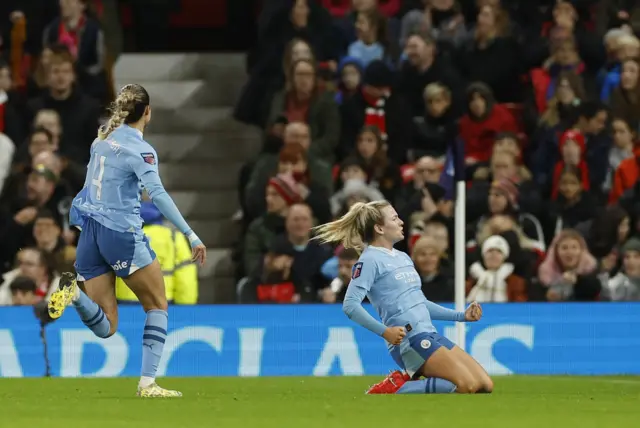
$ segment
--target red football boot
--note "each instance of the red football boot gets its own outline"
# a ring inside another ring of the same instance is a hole
[[[392,372],[382,381],[372,386],[365,394],[393,394],[397,392],[404,384],[404,383],[410,379],[409,375],[406,373],[397,370]]]

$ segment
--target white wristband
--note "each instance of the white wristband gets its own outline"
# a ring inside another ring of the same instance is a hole
[[[196,234],[192,231],[186,235],[191,245],[195,244],[193,243],[199,241],[201,241],[200,240]]]

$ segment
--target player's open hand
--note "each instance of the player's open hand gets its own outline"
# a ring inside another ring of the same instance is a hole
[[[475,301],[469,305],[465,312],[465,320],[469,322],[474,322],[480,320],[482,316],[482,309],[480,305],[480,304]]]
[[[406,336],[406,332],[404,327],[388,327],[383,334],[383,338],[389,343],[393,345],[399,345]]]
[[[204,265],[206,261],[206,247],[201,243],[196,245],[192,248],[192,261],[197,262],[201,265],[199,266],[204,266]]]

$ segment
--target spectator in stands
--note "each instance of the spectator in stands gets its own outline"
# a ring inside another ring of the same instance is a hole
[[[265,154],[261,155],[254,167],[245,191],[246,217],[251,220],[264,213],[264,191],[270,178],[279,172],[287,173],[294,173],[294,177],[298,183],[298,192],[304,193],[304,200],[310,199],[317,217],[326,218],[327,208],[326,204],[322,199],[328,199],[332,186],[331,166],[320,159],[304,154],[309,150],[310,144],[309,128],[305,123],[294,122],[287,125],[284,132],[284,146],[281,152],[285,156],[281,159],[280,154]],[[288,148],[292,145],[301,146],[303,150]]]
[[[454,301],[454,274],[444,252],[442,247],[434,237],[427,235],[423,235],[414,244],[411,256],[417,271],[420,275],[422,283],[422,290],[426,298],[434,302],[450,302]]]
[[[586,102],[581,105],[581,111],[577,122],[574,126],[575,129],[580,131],[586,138],[586,160],[589,171],[590,189],[600,189],[606,178],[606,174],[608,169],[608,155],[611,144],[611,136],[604,131],[606,127],[608,118],[608,112],[605,106],[596,102]]]
[[[54,54],[55,49],[57,52],[65,50],[62,46],[55,46],[53,47],[45,47],[40,53],[37,59],[35,69],[27,78],[26,93],[29,98],[33,98],[41,96],[48,89],[48,84],[51,61],[51,59]]]
[[[607,173],[606,180],[603,184],[602,189],[608,194],[612,188],[613,184],[613,180],[615,172],[624,159],[634,158],[634,153],[637,137],[637,126],[633,126],[626,120],[617,116],[612,122],[613,144],[609,152],[609,168]]]
[[[424,108],[422,115],[418,117],[413,117],[415,128],[415,135],[413,143],[413,151],[416,156],[420,154],[429,153],[437,157],[444,156],[448,148],[457,137],[458,131],[458,126],[452,105],[452,98],[451,91],[446,87],[439,83],[430,83],[425,88],[423,92]]]
[[[68,50],[74,59],[77,66],[79,84],[85,92],[103,102],[107,95],[106,76],[104,67],[105,53],[104,37],[98,21],[86,14],[87,0],[60,0],[60,16],[53,20],[45,29],[43,37],[45,46],[60,44],[66,46]]]
[[[437,157],[429,156],[421,156],[416,162],[413,168],[412,180],[403,185],[397,193],[394,205],[398,212],[403,212],[407,202],[413,198],[415,194],[421,192],[426,183],[438,184],[440,179],[441,173],[443,166],[443,161]]]
[[[563,79],[567,79],[567,75],[571,73],[576,76],[582,76],[585,67],[580,58],[573,38],[558,39],[557,41],[551,43],[551,55],[545,62],[541,68],[536,68],[530,72],[532,94],[535,104],[537,112],[541,114],[547,110],[549,101],[560,96],[568,97],[568,93],[562,91],[559,85]],[[580,94],[584,97],[584,89]]]
[[[58,13],[59,1],[53,0],[41,1],[43,0],[3,0],[0,3],[0,30],[8,30],[17,22],[22,19],[26,20],[26,42],[24,47],[25,53],[32,55],[36,55],[42,50],[42,34],[45,27]],[[0,34],[0,38],[4,37],[8,40],[10,36],[2,31]]]
[[[580,301],[590,301],[597,300],[602,286],[596,275],[597,271],[597,261],[589,252],[582,236],[574,230],[569,229],[563,231],[556,236],[550,246],[544,261],[540,266],[538,273],[539,280],[548,289],[546,296],[549,301],[565,301],[569,300]]]
[[[558,187],[561,175],[567,166],[571,166],[577,168],[580,173],[582,188],[587,191],[590,189],[589,168],[585,160],[586,154],[586,145],[584,135],[578,131],[572,129],[563,133],[560,138],[559,145],[560,160],[555,164],[552,182],[552,199],[557,199],[558,193]]]
[[[613,90],[610,99],[611,112],[614,116],[623,118],[631,123],[638,123],[640,120],[640,87],[639,83],[640,65],[636,58],[625,60],[622,64],[619,84]],[[633,131],[638,131],[637,126]]]
[[[10,283],[11,303],[8,305],[17,306],[32,306],[40,300],[36,294],[37,288],[35,282],[30,278],[22,276],[18,276]]]
[[[57,272],[74,272],[74,264],[76,256],[76,248],[66,243],[62,236],[62,228],[59,222],[59,218],[46,208],[39,211],[34,222],[33,231],[33,235],[35,246],[45,254],[52,263],[52,268]]]
[[[16,263],[16,268],[4,274],[2,284],[0,284],[0,306],[12,304],[11,287],[11,283],[18,277],[23,276],[28,278],[35,282],[37,300],[47,299],[55,289],[57,289],[60,277],[53,269],[44,252],[35,248],[29,248],[25,247],[17,254]]]
[[[40,164],[36,169],[31,172],[24,184],[17,194],[6,192],[2,195],[0,221],[0,260],[0,271],[4,271],[11,262],[19,249],[27,246],[33,242],[33,224],[39,209],[47,208],[52,212],[57,213],[57,200],[53,198],[56,187],[57,177],[54,172]]]
[[[325,261],[332,257],[328,248],[311,239],[311,229],[313,225],[311,208],[305,204],[294,204],[289,209],[285,222],[286,236],[287,240],[294,250],[294,259],[292,267],[292,271],[297,273],[299,276],[310,284],[315,301],[319,290],[326,287],[326,282],[321,273],[321,268]]]
[[[465,40],[467,33],[463,16],[461,12],[459,3],[455,0],[423,0],[420,2],[424,5],[422,10],[416,9],[410,11],[405,14],[401,23],[400,45],[404,46],[411,34],[421,32],[419,33],[428,34],[436,41],[440,44],[453,48],[457,47]]]
[[[492,183],[501,180],[509,180],[517,186],[520,197],[518,198],[521,211],[537,217],[545,211],[539,190],[531,179],[531,175],[525,167],[516,165],[516,158],[512,152],[497,149],[495,145],[488,172],[483,168],[479,168],[474,175],[474,179],[469,189],[467,206],[468,216],[471,221],[488,212],[488,199]]]
[[[631,220],[629,215],[626,210],[617,205],[612,205],[598,210],[590,223],[585,227],[586,231],[583,235],[588,244],[590,251],[598,261],[602,272],[613,273],[618,270],[622,261],[622,248],[630,236],[631,230]]]
[[[333,278],[329,286],[320,290],[320,300],[324,303],[339,303],[343,302],[346,291],[352,277],[353,267],[359,258],[358,252],[354,249],[346,249],[342,247],[337,252],[337,256],[334,257],[337,259],[337,276]],[[325,265],[331,261],[331,259],[325,263]]]
[[[533,215],[525,211],[522,211],[519,204],[520,193],[516,184],[508,178],[500,178],[494,180],[491,184],[488,194],[487,203],[488,209],[482,217],[477,222],[475,228],[472,232],[472,236],[476,235],[476,231],[481,230],[484,223],[494,216],[499,215],[511,216],[526,236],[532,240],[541,248],[545,249],[545,237],[543,232],[543,228],[539,220]]]
[[[613,181],[613,186],[609,194],[609,203],[612,204],[618,202],[625,203],[636,200],[640,197],[639,186],[640,180],[640,145],[636,144],[633,156],[621,161],[614,174]]]
[[[298,60],[292,64],[289,73],[289,79],[284,90],[276,94],[273,98],[269,115],[267,130],[272,133],[277,132],[272,127],[276,124],[280,123],[279,119],[283,117],[289,122],[300,122],[308,124],[311,135],[311,143],[309,151],[312,156],[330,163],[333,162],[335,149],[338,143],[340,134],[340,120],[338,108],[331,93],[322,91],[318,86],[315,64],[308,60]]]
[[[373,11],[378,11],[388,18],[394,17],[400,9],[401,0],[321,0],[325,7],[329,4],[328,8],[331,12],[333,16],[338,17],[337,24],[340,31],[340,37],[347,46],[358,38],[356,28],[357,18],[360,13],[369,13]],[[396,24],[390,18],[389,24]]]
[[[519,60],[520,54],[519,46],[513,38],[504,34],[507,27],[508,18],[501,10],[486,4],[479,10],[477,25],[473,31],[470,39],[459,51],[456,58],[457,68],[463,73],[463,77],[468,81],[479,81],[487,85],[495,95],[495,99],[500,103],[521,101],[522,93],[519,82],[520,64]]]
[[[380,191],[375,183],[371,182],[367,171],[367,167],[364,161],[357,157],[348,157],[340,165],[338,190],[331,198],[331,210],[334,217],[338,217],[346,213],[352,205],[358,202],[370,202],[378,200],[385,200],[384,196]]]
[[[392,60],[391,53],[387,31],[387,24],[385,16],[375,8],[368,11],[358,12],[355,24],[357,39],[349,45],[347,53],[349,57],[355,58],[359,60],[365,68],[370,63],[375,60]]]
[[[52,151],[59,151],[60,145],[60,140],[63,132],[61,118],[57,111],[52,109],[42,109],[37,112],[33,120],[32,129],[43,128],[49,131],[52,137]]]
[[[150,245],[157,257],[162,269],[167,302],[179,305],[195,305],[198,301],[198,270],[192,259],[191,247],[186,237],[176,229],[165,223],[165,219],[158,209],[149,199],[145,192],[139,213],[144,222],[144,233],[149,239]],[[138,299],[134,292],[130,290],[122,278],[117,277],[116,282],[115,294],[119,303],[138,304]]]
[[[355,156],[364,162],[369,183],[378,188],[387,200],[393,200],[396,192],[401,185],[402,180],[399,167],[392,160],[387,157],[385,146],[377,126],[365,126],[361,131],[357,139]]]
[[[557,132],[563,132],[575,123],[579,115],[579,107],[582,101],[586,99],[582,78],[573,72],[563,71],[558,74],[555,87],[553,87],[553,96],[547,100],[545,110],[539,114],[532,100],[525,101],[524,121],[525,129],[530,136],[530,147],[528,151],[532,158],[530,162],[537,177],[540,177],[540,184],[548,180],[547,175],[551,173],[545,169],[548,165],[547,152],[556,146]]]
[[[313,58],[317,62],[331,61],[334,66],[345,45],[334,36],[333,27],[329,13],[314,2],[303,0],[288,1],[279,6],[263,30],[259,30],[257,47],[249,54],[249,70],[251,78],[244,90],[235,111],[236,119],[264,127],[266,115],[260,118],[260,109],[265,105],[270,105],[271,95],[283,86],[287,71],[282,72],[283,58],[286,71],[291,63],[300,58],[291,58],[292,42],[297,39],[305,41],[310,49],[306,52],[313,52]],[[275,83],[275,90],[271,89]]]
[[[10,69],[8,64],[0,56],[0,133],[4,134],[17,146],[23,141],[24,137],[22,118],[20,115],[20,107],[14,97],[10,95],[12,84]]]
[[[342,58],[338,66],[338,73],[339,79],[336,96],[336,102],[339,104],[350,98],[361,89],[362,81],[363,67],[361,63],[358,59],[348,56]]]
[[[603,280],[602,295],[602,300],[617,301],[640,301],[640,239],[636,238],[631,238],[622,248],[622,253],[623,261],[621,271],[613,277],[605,276]]]
[[[362,90],[340,106],[342,134],[338,151],[341,159],[353,152],[359,134],[364,125],[377,126],[386,145],[389,157],[397,163],[403,163],[406,158],[408,145],[411,141],[411,118],[402,96],[392,89],[394,76],[388,65],[384,61],[376,60],[368,65],[364,73]]]
[[[540,32],[532,32],[533,37],[524,42],[526,65],[542,64],[547,57],[549,50],[548,45],[550,40],[566,39],[573,36],[577,43],[579,55],[585,63],[589,72],[593,74],[606,62],[606,55],[603,43],[599,36],[588,30],[582,22],[578,22],[579,15],[573,1],[563,0],[557,0],[554,5],[550,22],[540,22]]]
[[[494,235],[485,240],[482,246],[482,259],[472,264],[469,269],[469,277],[466,282],[467,296],[467,301],[490,302],[504,303],[509,302],[527,302],[527,284],[523,278],[513,273],[515,268],[513,264],[506,262],[510,254],[510,248],[506,239],[499,235]]]
[[[0,132],[0,195],[2,194],[5,183],[11,172],[11,167],[14,155],[15,149],[13,142],[4,134]]]
[[[635,36],[628,34],[624,34],[618,38],[616,56],[617,64],[607,73],[602,86],[600,94],[601,101],[605,102],[609,101],[611,95],[615,88],[619,85],[621,80],[622,66],[625,61],[632,59],[637,59],[640,54],[640,40]]]
[[[467,97],[468,113],[461,118],[459,125],[460,137],[465,142],[465,164],[475,170],[479,163],[488,162],[492,154],[495,136],[499,133],[507,131],[512,132],[517,132],[517,126],[512,115],[504,106],[497,104],[490,88],[483,83],[476,82],[470,85],[467,91]]]
[[[263,271],[253,276],[242,288],[240,293],[242,301],[249,302],[253,301],[279,303],[308,303],[318,301],[320,290],[326,288],[327,282],[322,275],[321,266],[332,256],[327,248],[310,239],[312,223],[312,217],[310,208],[303,204],[294,204],[289,209],[286,220],[286,234],[275,238],[264,260]]]
[[[414,117],[420,117],[424,115],[425,109],[425,89],[429,84],[438,83],[452,91],[451,96],[453,106],[451,111],[458,113],[463,109],[464,85],[457,69],[450,64],[447,57],[438,54],[435,41],[431,36],[423,33],[412,33],[403,46],[407,61],[402,62],[397,82],[397,91],[408,101],[410,108],[410,114]]]
[[[564,229],[573,228],[592,219],[595,213],[597,204],[596,200],[592,194],[585,189],[581,172],[576,166],[568,165],[561,172],[559,176],[558,189],[558,195],[556,200],[550,204],[546,223],[545,236],[552,237],[558,234]]]
[[[295,203],[301,202],[301,196],[297,193],[296,184],[290,175],[282,174],[270,179],[266,189],[266,212],[252,221],[244,238],[243,257],[244,272],[248,275],[253,275],[260,269],[263,259],[275,236],[282,234],[285,230],[285,220],[289,207]]]
[[[49,92],[36,99],[31,100],[29,106],[33,117],[42,109],[53,109],[60,115],[63,133],[60,142],[60,151],[61,155],[81,164],[87,164],[90,146],[96,136],[96,131],[98,127],[99,107],[96,101],[85,95],[81,89],[74,85],[76,79],[74,69],[74,60],[70,53],[52,56],[49,77]]]

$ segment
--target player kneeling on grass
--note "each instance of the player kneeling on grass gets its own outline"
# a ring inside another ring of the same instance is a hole
[[[340,219],[316,228],[318,239],[324,242],[340,242],[347,248],[355,248],[363,252],[352,270],[352,278],[347,290],[342,308],[349,318],[385,339],[392,357],[405,372],[395,371],[382,381],[369,389],[368,394],[463,393],[490,393],[493,389],[493,382],[483,368],[469,355],[445,337],[437,333],[431,320],[466,321],[478,321],[482,315],[481,307],[474,301],[464,313],[445,308],[427,300],[421,289],[421,281],[410,257],[405,253],[394,249],[393,245],[403,239],[403,222],[390,204],[384,200],[368,203],[357,203]],[[363,308],[362,302],[366,295],[383,322],[378,321]]]

